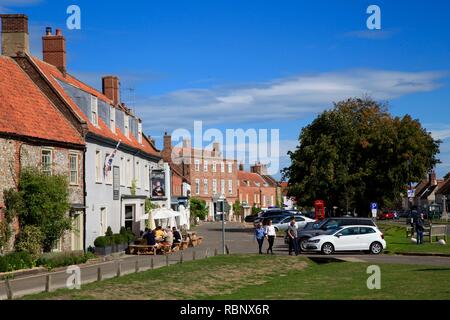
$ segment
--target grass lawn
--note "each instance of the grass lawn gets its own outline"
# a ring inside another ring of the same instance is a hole
[[[383,224],[379,223],[378,225],[381,230],[385,235],[385,239],[387,243],[387,250],[391,253],[400,253],[404,252],[421,253],[445,253],[450,254],[450,246],[448,241],[446,245],[440,245],[435,242],[431,243],[427,242],[427,238],[425,236],[424,239],[425,243],[421,245],[416,244],[411,242],[410,238],[407,238],[406,235],[405,227],[403,226],[388,224]]]
[[[381,290],[369,290],[365,284],[369,276],[366,272],[368,264],[355,262],[340,262],[317,264],[303,257],[243,255],[231,255],[229,256],[220,256],[185,263],[93,283],[83,286],[81,290],[64,290],[28,296],[23,299],[165,299],[328,299],[450,299],[450,268],[444,268],[406,265],[380,264],[381,272]]]

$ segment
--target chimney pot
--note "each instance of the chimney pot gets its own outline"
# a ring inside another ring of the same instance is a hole
[[[47,27],[46,30],[46,34],[47,36],[52,35],[52,28],[51,27]]]
[[[61,36],[62,34],[62,33],[61,29],[56,29],[56,36]]]

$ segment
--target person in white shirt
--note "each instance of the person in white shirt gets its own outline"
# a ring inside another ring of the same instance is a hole
[[[276,232],[271,220],[269,220],[267,226],[266,224],[266,229],[265,233],[268,240],[269,246],[267,250],[267,254],[269,254],[269,250],[271,254],[275,254],[273,252],[273,248],[274,240],[276,236]]]

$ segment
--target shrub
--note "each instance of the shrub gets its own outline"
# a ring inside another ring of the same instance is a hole
[[[25,251],[20,252],[14,252],[0,257],[0,272],[8,272],[16,270],[31,268],[34,266],[34,261],[31,255]]]
[[[34,260],[38,259],[41,253],[42,248],[42,244],[44,237],[39,227],[30,225],[31,226],[25,226],[20,232],[19,237],[17,241],[15,246],[17,251],[24,251],[29,252]]]
[[[72,265],[84,263],[92,256],[87,254],[82,251],[72,251],[70,252],[57,252],[45,253],[41,255],[37,262],[37,265],[46,267],[50,269]]]
[[[106,247],[110,245],[111,245],[111,243],[109,237],[105,236],[98,236],[94,241],[95,248],[96,247]]]
[[[109,225],[105,234],[105,236],[111,237],[112,235],[113,237],[113,233],[112,230],[110,226]]]
[[[128,241],[128,238],[123,236],[124,235],[118,234],[114,234],[112,237],[112,242],[117,245],[122,244]]]

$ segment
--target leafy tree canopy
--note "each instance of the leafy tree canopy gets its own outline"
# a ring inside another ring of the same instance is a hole
[[[300,206],[312,206],[315,199],[324,199],[329,209],[335,206],[341,209],[354,208],[360,216],[369,213],[369,203],[373,201],[385,205],[397,202],[409,181],[416,182],[422,179],[426,173],[439,162],[436,156],[438,154],[440,141],[433,139],[430,133],[423,128],[418,120],[414,120],[408,115],[401,117],[394,117],[388,113],[387,106],[366,97],[364,98],[353,98],[336,103],[333,109],[323,112],[309,125],[302,129],[296,150],[288,153],[291,159],[291,166],[283,170],[283,177],[289,180],[289,195],[296,197]]]

